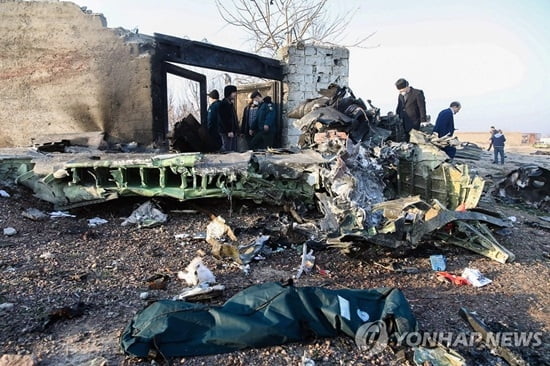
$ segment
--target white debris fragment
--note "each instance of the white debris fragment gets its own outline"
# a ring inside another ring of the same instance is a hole
[[[50,252],[46,252],[42,253],[39,257],[39,258],[44,259],[50,259],[54,258],[54,254],[53,254]]]
[[[207,242],[210,239],[221,240],[227,235],[231,240],[236,241],[237,239],[234,234],[231,228],[227,225],[225,220],[220,216],[216,216],[218,217],[213,218],[211,222],[207,225],[206,238]]]
[[[4,197],[6,198],[10,197],[10,194],[4,190],[0,190],[0,197]]]
[[[131,224],[136,224],[140,227],[150,227],[156,225],[161,224],[167,221],[168,216],[155,207],[154,203],[151,201],[147,201],[141,205],[135,210],[132,213],[121,225],[124,226]]]
[[[149,293],[147,292],[141,292],[139,296],[141,300],[145,300],[149,298]]]
[[[13,309],[15,304],[7,302],[5,303],[0,304],[0,310],[8,311]]]
[[[301,358],[301,362],[300,366],[315,366],[315,361],[307,356],[307,354],[305,350],[304,353],[302,357]]]
[[[17,230],[15,228],[11,227],[6,227],[8,228],[4,228],[3,231],[4,235],[8,236],[12,236],[17,234]]]
[[[179,279],[183,280],[189,285],[195,286],[205,284],[212,284],[216,282],[215,276],[213,274],[203,263],[201,257],[195,257],[183,271],[179,271],[177,275]]]
[[[58,169],[53,173],[53,177],[57,179],[62,179],[69,176],[69,172],[65,169]]]
[[[225,285],[218,285],[210,286],[207,284],[203,286],[198,286],[191,288],[185,288],[182,293],[178,295],[173,298],[175,300],[185,300],[189,297],[208,294],[214,292],[219,292],[225,289]]]
[[[315,256],[313,256],[313,249],[308,252],[307,251],[307,246],[304,242],[303,246],[302,261],[297,273],[296,278],[301,278],[299,277],[304,273],[308,274],[314,266],[315,262]]]
[[[243,272],[245,275],[249,275],[250,273],[250,264],[244,264],[246,265],[241,265],[240,268]]]
[[[22,216],[32,220],[35,221],[39,221],[47,218],[49,216],[40,210],[35,208],[28,208],[28,209],[22,212]]]
[[[94,227],[108,223],[108,220],[103,219],[99,217],[93,217],[95,218],[88,219],[88,226],[90,227]]]
[[[462,273],[462,277],[466,278],[474,287],[481,287],[486,285],[492,282],[493,281],[489,279],[482,275],[480,271],[474,268],[465,268],[463,272]]]
[[[185,239],[190,237],[191,235],[187,233],[179,233],[181,234],[176,234],[175,233],[174,238],[178,240],[179,239]]]
[[[50,212],[49,214],[51,218],[72,217],[73,218],[77,216],[75,215],[73,215],[65,211],[52,211],[54,212]]]

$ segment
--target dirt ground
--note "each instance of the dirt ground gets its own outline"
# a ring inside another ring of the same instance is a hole
[[[180,211],[200,206],[202,210],[224,217],[242,242],[251,242],[263,228],[274,224],[282,214],[280,207],[267,207],[244,201],[234,201],[232,214],[227,200],[204,200],[191,203],[160,200],[159,204],[169,216],[168,223],[154,228],[144,229],[120,225],[142,199],[129,199],[71,210],[76,217],[31,221],[20,214],[30,207],[49,212],[53,210],[49,204],[36,199],[24,186],[2,186],[12,197],[0,197],[0,225],[17,229],[16,236],[0,236],[0,304],[12,303],[13,307],[0,310],[0,354],[32,355],[40,365],[150,365],[164,362],[130,358],[121,353],[118,341],[119,335],[130,319],[151,301],[175,297],[185,285],[174,275],[199,253],[204,253],[204,262],[214,273],[218,282],[226,286],[223,296],[211,302],[216,306],[250,285],[291,278],[300,264],[300,249],[294,245],[252,264],[250,274],[246,275],[228,260],[216,260],[210,254],[210,246],[202,239],[192,237],[205,231],[210,219],[203,213],[192,214]],[[379,247],[368,248],[361,258],[351,258],[334,249],[316,251],[316,270],[295,281],[295,286],[321,286],[334,289],[347,288],[397,287],[405,293],[423,332],[469,332],[470,328],[458,315],[461,306],[474,311],[491,327],[520,332],[543,332],[543,345],[513,349],[532,365],[550,365],[550,293],[548,284],[550,249],[549,231],[532,223],[544,223],[537,217],[550,215],[521,205],[502,204],[485,197],[480,204],[518,220],[508,235],[496,236],[499,241],[516,255],[515,263],[501,264],[461,248],[428,243],[414,250],[393,251]],[[236,352],[228,354],[172,360],[173,364],[196,365],[298,365],[305,356],[317,365],[409,365],[391,351],[371,357],[357,348],[350,337],[342,337]],[[509,152],[505,166],[491,164],[490,154],[485,152],[482,161],[466,161],[487,180],[487,186],[520,164],[531,163],[549,167],[550,157],[529,155],[530,151]],[[428,259],[431,254],[445,254],[449,272],[460,274],[465,267],[477,268],[494,282],[484,287],[457,286],[437,281]],[[505,365],[480,345],[472,348],[456,347],[471,365]],[[83,312],[71,318],[55,321],[51,311],[81,302]],[[170,275],[171,280],[165,290],[148,290],[146,279],[158,273]],[[392,271],[384,267],[392,263],[417,269],[414,273]],[[94,217],[105,218],[109,223],[93,228],[88,227],[87,220]],[[143,300],[139,297],[141,292],[149,292],[150,298]],[[175,239],[176,234],[190,234],[185,239]]]

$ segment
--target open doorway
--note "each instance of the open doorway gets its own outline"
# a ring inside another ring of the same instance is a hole
[[[203,102],[208,92],[215,89],[219,92],[220,100],[224,98],[224,86],[231,84],[237,86],[237,97],[235,101],[235,106],[240,130],[242,122],[243,111],[248,103],[248,95],[252,92],[257,90],[264,96],[271,96],[277,109],[277,130],[275,146],[280,146],[281,136],[281,125],[280,121],[281,111],[281,83],[277,81],[266,81],[260,78],[240,75],[196,67],[188,66],[184,68],[174,63],[166,63],[167,100],[166,113],[168,120],[167,137],[172,139],[173,146],[176,150],[184,152],[196,151],[207,152],[216,151],[206,133],[206,122],[208,103]],[[243,149],[240,143],[238,151],[246,151],[247,145]],[[174,129],[178,130],[174,135]]]
[[[222,99],[225,85],[233,84],[240,90],[235,107],[240,122],[243,109],[246,105],[246,97],[251,90],[261,89],[266,95],[270,95],[278,110],[278,135],[276,141],[278,147],[280,143],[280,113],[282,101],[281,84],[283,76],[282,66],[279,61],[232,49],[225,48],[202,42],[198,42],[155,33],[156,51],[152,74],[153,118],[155,139],[166,139],[168,133],[172,131],[178,118],[187,114],[202,127],[206,127],[207,111],[207,92],[217,88]],[[197,108],[200,112],[197,116]]]

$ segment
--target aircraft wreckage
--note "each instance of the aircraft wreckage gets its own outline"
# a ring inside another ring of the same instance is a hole
[[[426,240],[435,240],[460,246],[503,263],[514,259],[514,255],[498,243],[491,233],[490,227],[509,227],[512,223],[491,212],[476,209],[484,187],[483,179],[470,173],[467,165],[447,162],[447,155],[440,150],[441,141],[434,143],[432,136],[413,130],[409,143],[394,141],[403,138],[399,119],[394,116],[380,117],[377,108],[368,108],[347,89],[337,87],[324,93],[322,98],[308,101],[291,114],[298,118],[296,125],[304,131],[298,151],[281,150],[220,154],[185,153],[160,155],[140,154],[86,154],[61,163],[49,172],[39,169],[46,156],[40,153],[40,159],[28,154],[0,155],[0,174],[30,188],[38,198],[51,202],[58,210],[102,202],[128,196],[167,197],[182,201],[219,197],[238,198],[280,205],[291,203],[318,208],[324,217],[309,223],[309,237],[352,253],[372,243],[393,248],[401,246],[415,247]]]

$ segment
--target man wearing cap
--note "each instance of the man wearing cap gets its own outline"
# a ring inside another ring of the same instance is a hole
[[[396,114],[401,118],[406,136],[406,140],[409,141],[409,134],[412,129],[420,130],[420,124],[427,121],[426,112],[425,99],[423,91],[410,86],[407,80],[400,78],[402,79],[397,80],[395,84],[399,92],[397,108],[396,109]]]
[[[221,102],[219,99],[219,92],[215,89],[214,89],[208,93],[210,104],[207,111],[207,129],[210,136],[212,142],[213,148],[212,150],[216,151],[220,148],[222,143],[219,132],[219,109]]]
[[[437,118],[433,131],[433,133],[437,133],[439,138],[446,136],[453,136],[455,130],[454,121],[454,115],[459,112],[461,108],[461,103],[454,101],[450,103],[450,107],[440,112]],[[453,146],[447,146],[442,149],[444,150],[451,159],[454,159],[456,152],[456,148]]]
[[[222,141],[222,151],[237,151],[237,144],[238,122],[237,116],[234,103],[237,93],[237,88],[233,85],[227,85],[224,89],[224,98],[221,103],[219,109],[219,113],[220,121],[219,130]]]
[[[253,122],[255,119],[260,105],[262,101],[262,97],[260,92],[257,90],[249,94],[248,99],[248,104],[244,107],[240,131],[241,135],[245,140],[248,146],[250,146],[250,142],[253,136],[257,132],[253,128]]]

